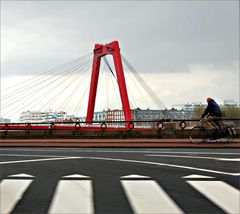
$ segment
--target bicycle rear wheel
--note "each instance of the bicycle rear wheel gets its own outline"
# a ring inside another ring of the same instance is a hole
[[[197,126],[193,127],[190,131],[190,138],[191,142],[196,144],[201,143],[203,143],[207,141],[208,139],[208,133],[206,129],[200,126]]]
[[[222,132],[223,132],[221,135],[216,141],[220,143],[228,143],[232,141],[234,135],[234,131],[233,133],[234,129],[233,128],[227,125],[226,124],[223,128]]]

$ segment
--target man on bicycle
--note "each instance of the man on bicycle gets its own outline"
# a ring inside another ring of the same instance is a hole
[[[206,124],[208,128],[213,128],[217,126],[219,126],[218,120],[222,117],[222,113],[220,108],[218,104],[210,97],[208,97],[207,100],[208,105],[207,106],[201,118],[203,118],[205,123]]]

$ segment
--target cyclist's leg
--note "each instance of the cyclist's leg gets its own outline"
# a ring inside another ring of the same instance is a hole
[[[217,129],[219,133],[220,137],[224,137],[232,133],[230,131],[228,125],[224,124],[223,120],[221,119],[223,118],[216,117],[216,119],[214,121],[217,126]]]
[[[223,123],[221,118],[212,116],[210,121],[211,123],[214,127],[214,128],[218,129],[222,129],[220,128],[223,127]]]
[[[204,117],[204,122],[206,126],[208,129],[212,129],[215,128],[213,124],[212,123],[213,119],[214,121],[214,117],[210,116],[209,116],[205,118]]]
[[[222,128],[223,126],[221,124],[221,118],[213,116],[210,116],[206,119],[208,119],[208,123],[210,123],[212,128],[211,129],[210,131],[211,135],[211,139],[213,140],[217,139],[222,136],[223,132]]]

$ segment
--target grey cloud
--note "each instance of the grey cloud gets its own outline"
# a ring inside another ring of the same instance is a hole
[[[22,74],[25,70],[38,73],[46,71],[47,66],[51,67],[81,56],[91,52],[95,43],[106,43],[117,39],[120,43],[122,52],[135,68],[140,72],[186,72],[190,64],[210,64],[216,67],[220,67],[238,62],[239,56],[239,3],[235,1],[178,1],[154,1],[150,2],[140,1],[125,1],[121,2],[101,1],[49,1],[34,1],[12,2],[2,2],[2,34],[6,42],[3,46],[7,49],[15,41],[13,50],[7,54],[3,55],[3,75]]]

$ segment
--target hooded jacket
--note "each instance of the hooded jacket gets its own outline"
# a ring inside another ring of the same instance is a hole
[[[208,105],[203,114],[202,113],[202,118],[209,114],[209,116],[222,117],[222,113],[220,108],[218,104],[212,99],[208,102]]]

